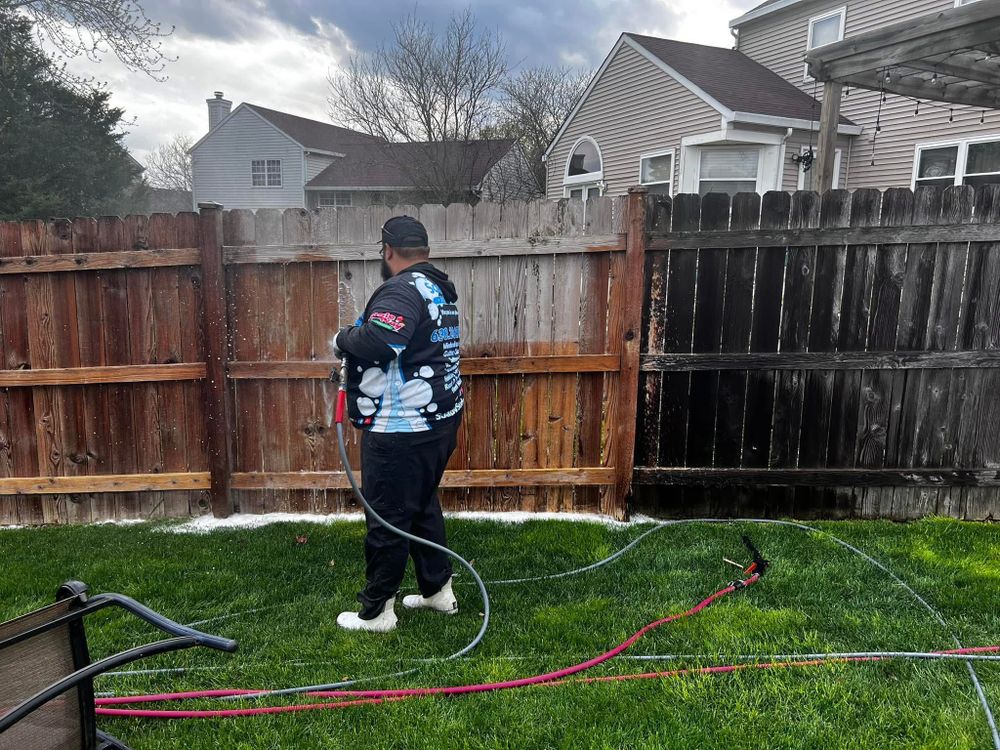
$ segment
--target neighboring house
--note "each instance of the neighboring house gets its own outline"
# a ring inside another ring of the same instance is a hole
[[[514,172],[525,157],[512,141],[478,141],[449,144],[414,144],[392,143],[348,129],[243,102],[236,109],[219,91],[208,101],[209,132],[191,148],[194,189],[192,202],[215,201],[229,208],[339,207],[384,204],[439,202],[443,182],[454,188],[451,197],[472,202],[485,198],[527,198],[539,192],[533,181],[501,196],[494,186],[504,184],[499,175]]]
[[[653,193],[791,190],[811,188],[817,169],[803,170],[799,160],[816,142],[822,104],[813,95],[823,89],[808,77],[803,60],[808,49],[917,15],[955,7],[956,0],[770,0],[731,22],[737,49],[720,48],[623,33],[546,152],[548,198],[624,194],[631,185],[644,184]],[[1000,180],[1000,114],[957,107],[924,105],[889,95],[882,107],[879,134],[875,137],[880,97],[878,92],[852,91],[845,97],[838,132],[835,188],[888,187]]]

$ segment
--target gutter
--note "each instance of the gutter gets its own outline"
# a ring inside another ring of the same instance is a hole
[[[805,119],[766,115],[748,112],[735,111],[730,119],[730,122],[739,123],[805,130],[815,127],[815,123]],[[862,135],[863,127],[858,125],[840,123],[837,130],[839,135],[854,136]]]
[[[778,0],[767,7],[760,7],[753,9],[733,20],[729,24],[730,28],[734,29],[750,21],[758,19],[798,4],[805,0]]]

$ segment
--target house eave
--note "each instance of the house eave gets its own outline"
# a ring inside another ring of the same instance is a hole
[[[397,192],[430,189],[411,186],[339,186],[306,185],[305,190],[308,191],[383,191],[381,192],[393,191]]]
[[[793,128],[799,130],[818,130],[819,121],[812,121],[804,119],[784,117],[737,111],[732,113],[731,117],[726,120],[736,123],[771,126],[785,128]],[[849,136],[859,136],[863,131],[862,126],[850,124],[839,124],[837,134]]]
[[[806,1],[807,0],[781,0],[769,6],[752,10],[729,22],[729,28],[734,29],[746,23],[766,16],[783,10]]]
[[[307,155],[311,154],[335,157],[336,158],[345,158],[347,154],[340,152],[336,152],[323,150],[312,148],[306,148],[305,151]]]

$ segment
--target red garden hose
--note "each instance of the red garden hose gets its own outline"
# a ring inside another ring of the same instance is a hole
[[[309,710],[336,708],[435,695],[454,695],[511,689],[556,682],[605,662],[622,653],[651,630],[698,613],[722,597],[759,581],[761,572],[755,572],[748,579],[735,582],[711,595],[687,611],[666,617],[648,624],[618,646],[594,658],[563,669],[531,677],[508,681],[447,687],[388,690],[352,691],[346,690],[307,693],[310,697],[331,698],[356,698],[360,700],[303,705],[257,707],[238,709],[212,710],[155,710],[106,708],[107,706],[160,702],[186,699],[227,697],[243,695],[252,696],[267,691],[241,690],[211,690],[140,696],[129,696],[95,699],[99,715],[144,718],[214,718],[239,717]]]

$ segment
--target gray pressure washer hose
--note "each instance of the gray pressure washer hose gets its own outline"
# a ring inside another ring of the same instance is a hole
[[[650,535],[670,526],[702,523],[717,524],[749,523],[790,527],[821,535],[857,555],[888,575],[917,602],[925,608],[952,638],[958,648],[962,647],[956,635],[939,612],[888,567],[865,552],[825,530],[799,522],[774,519],[727,518],[692,518],[662,521],[644,532],[624,547],[603,559],[589,565],[566,571],[525,578],[490,581],[493,585],[531,582],[568,577],[603,567],[620,558]],[[972,663],[974,661],[995,661],[995,657],[951,655],[917,652],[874,651],[870,652],[855,652],[855,657],[924,658],[943,661],[949,659],[964,660],[972,683],[989,728],[995,749],[1000,750],[1000,734],[990,705]],[[338,683],[334,688],[408,675],[419,670],[415,669],[392,674],[371,676]],[[670,660],[682,658],[701,658],[705,655],[688,655],[634,656],[625,658],[644,660]],[[106,674],[105,677],[148,673],[153,674],[191,671],[187,669],[165,670],[141,670]],[[198,622],[212,622],[287,605],[274,606],[234,613]],[[840,654],[789,654],[770,658],[810,658],[844,656]],[[471,650],[472,645],[446,659],[423,659],[421,663],[434,663],[456,658]],[[746,655],[730,658],[736,660],[759,660],[761,655]],[[261,695],[286,694],[303,690],[296,689],[272,691]],[[97,697],[115,697],[115,693],[100,693]],[[474,643],[478,642],[484,634],[484,626]],[[240,700],[240,696],[220,700]],[[256,696],[241,696],[246,699]],[[481,591],[485,592],[485,587],[481,585]]]
[[[343,426],[346,409],[348,359],[346,355],[342,355],[339,377],[338,399],[336,417],[336,431],[340,457],[349,482],[356,497],[369,515],[379,524],[391,532],[413,543],[418,543],[444,553],[455,560],[469,571],[478,586],[483,606],[482,624],[477,634],[464,648],[442,659],[446,661],[457,659],[467,654],[477,647],[484,637],[489,625],[491,608],[489,595],[482,579],[471,564],[459,554],[444,546],[419,537],[394,526],[379,515],[365,497],[357,482],[347,454]],[[367,681],[365,677],[336,683],[290,688],[264,692],[250,696],[240,696],[236,698],[260,698],[268,696],[296,694],[306,692],[334,690]],[[416,668],[387,675],[381,675],[381,679],[401,677],[415,673],[420,668]]]

